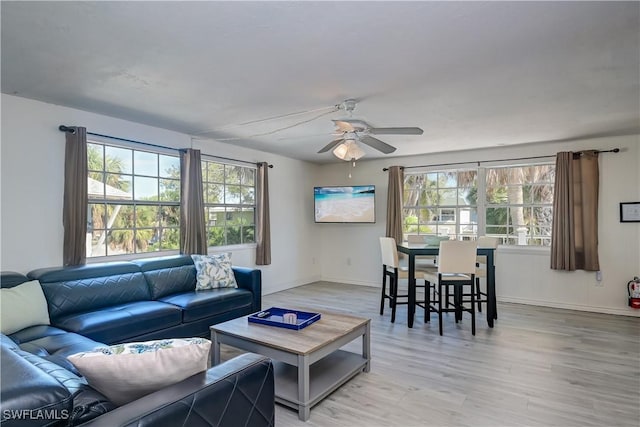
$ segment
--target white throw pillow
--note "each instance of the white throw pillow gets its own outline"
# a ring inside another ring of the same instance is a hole
[[[228,287],[237,288],[237,283],[232,269],[231,258],[231,253],[221,253],[210,255],[191,255],[197,272],[197,277],[196,290],[203,290]]]
[[[2,333],[8,335],[28,327],[38,325],[49,325],[50,322],[47,303],[39,281],[33,280],[11,288],[4,288],[0,289],[0,329]]]
[[[183,380],[195,374],[206,370],[211,342],[203,338],[182,338],[129,343],[97,348],[92,351],[79,353],[68,356],[69,360],[87,380],[88,384],[106,396],[110,401],[119,406]]]

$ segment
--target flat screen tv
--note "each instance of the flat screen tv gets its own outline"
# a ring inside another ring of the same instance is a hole
[[[363,186],[336,186],[314,187],[314,199],[315,223],[375,223],[375,185],[365,185]]]

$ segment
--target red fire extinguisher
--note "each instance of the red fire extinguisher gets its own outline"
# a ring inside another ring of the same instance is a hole
[[[633,280],[629,281],[627,285],[628,289],[628,305],[635,309],[640,309],[640,277],[634,277]]]

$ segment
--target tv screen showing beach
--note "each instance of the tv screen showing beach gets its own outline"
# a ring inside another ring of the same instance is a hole
[[[320,223],[375,223],[375,186],[371,185],[365,186],[350,186],[314,187],[315,216],[315,222]]]

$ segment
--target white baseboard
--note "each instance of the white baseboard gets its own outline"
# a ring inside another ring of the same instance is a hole
[[[315,275],[307,278],[295,280],[295,281],[270,284],[269,288],[265,290],[263,285],[263,294],[266,295],[305,285],[322,280],[319,275]]]
[[[376,287],[380,288],[381,284],[382,283],[380,283],[365,281],[350,280],[342,278],[332,278],[324,277],[319,280],[330,282],[341,283],[361,286]]]
[[[640,317],[640,310],[636,310],[628,307],[626,308],[620,308],[604,307],[580,305],[581,304],[560,303],[551,301],[539,300],[533,300],[524,298],[512,297],[497,297],[498,302],[514,303],[547,307],[573,310],[590,312],[629,316]]]

